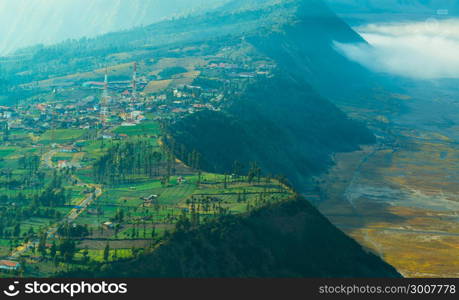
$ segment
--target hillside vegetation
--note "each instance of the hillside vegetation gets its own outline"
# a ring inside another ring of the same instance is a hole
[[[301,189],[309,176],[323,172],[331,163],[331,153],[357,150],[359,144],[372,143],[375,137],[362,125],[349,119],[332,104],[315,93],[306,82],[283,73],[269,79],[259,81],[248,88],[244,94],[225,112],[204,112],[192,115],[172,125],[169,129],[169,134],[174,140],[191,151],[195,150],[201,153],[201,167],[208,171],[227,173],[235,172],[233,163],[238,160],[247,168],[254,162],[258,163],[266,174],[283,175],[287,176],[297,189]]]
[[[277,63],[274,77],[258,80],[247,86],[242,93],[232,97],[232,103],[224,112],[208,112],[192,115],[172,125],[169,130],[169,134],[176,144],[184,145],[190,151],[195,150],[202,154],[202,167],[207,170],[230,173],[234,171],[232,167],[235,161],[240,161],[247,167],[252,163],[257,162],[266,174],[285,175],[299,191],[303,190],[309,178],[324,171],[330,166],[332,153],[357,150],[361,144],[372,144],[375,140],[372,133],[361,124],[350,119],[322,95],[348,99],[357,87],[364,85],[369,79],[367,72],[338,53],[333,46],[333,41],[348,42],[364,42],[362,38],[340,19],[321,1],[287,1],[287,3],[250,10],[252,18],[264,17],[266,26],[260,26],[260,31],[246,33],[246,41],[258,52]],[[356,83],[356,78],[363,80]]]
[[[247,216],[227,216],[193,229],[185,220],[167,242],[149,254],[143,255],[134,260],[102,266],[86,272],[78,271],[60,275],[82,277],[161,277],[174,278],[191,277],[195,278],[224,277],[378,277],[401,277],[393,268],[374,255],[366,252],[355,242],[333,226],[314,208],[306,201],[300,198],[265,207],[255,211]]]

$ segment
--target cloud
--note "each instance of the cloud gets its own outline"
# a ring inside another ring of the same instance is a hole
[[[373,24],[355,28],[369,44],[344,44],[335,42],[336,48],[349,58],[360,63],[373,71],[420,79],[455,78],[459,78],[459,19],[452,19],[440,21],[430,19],[424,22],[381,24]]]

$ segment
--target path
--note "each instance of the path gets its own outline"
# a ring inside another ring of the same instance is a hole
[[[76,181],[78,186],[90,187],[94,189],[94,192],[90,193],[82,200],[65,216],[58,222],[50,226],[46,232],[48,238],[54,238],[58,229],[61,224],[74,222],[97,198],[98,198],[104,193],[100,185],[93,184],[89,184],[84,182],[78,177],[76,175],[72,175],[72,178]],[[12,251],[10,255],[11,257],[16,258],[20,257],[22,254],[39,243],[39,237],[32,240],[19,246]],[[45,153],[44,153],[41,160],[48,168],[57,168],[52,161],[52,157],[59,152],[59,149],[53,149]]]

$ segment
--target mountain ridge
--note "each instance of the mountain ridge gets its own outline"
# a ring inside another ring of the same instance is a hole
[[[337,277],[341,278],[352,277],[397,278],[402,277],[395,269],[373,254],[365,251],[360,245],[337,229],[303,198],[296,198],[286,202],[265,207],[253,212],[247,216],[227,216],[213,222],[190,229],[185,223],[164,243],[151,252],[129,261],[95,266],[87,270],[78,270],[62,273],[57,277],[88,277],[181,278],[256,278]]]
[[[289,1],[289,11],[293,13],[285,23],[273,30],[262,26],[262,30],[256,34],[246,34],[244,40],[251,44],[257,50],[276,62],[277,72],[275,76],[248,87],[228,109],[226,114],[218,112],[193,115],[171,126],[168,132],[174,141],[191,151],[195,150],[201,153],[203,158],[202,166],[206,170],[216,172],[231,173],[234,161],[240,161],[247,167],[252,163],[257,162],[266,174],[286,175],[298,191],[306,189],[310,178],[323,172],[332,164],[332,153],[358,150],[360,145],[374,143],[374,136],[361,124],[348,118],[325,98],[350,94],[368,81],[368,71],[339,54],[333,47],[333,41],[364,42],[362,38],[341,20],[321,1],[313,1]],[[206,128],[217,128],[220,130],[207,130]]]
[[[44,1],[26,0],[4,1],[0,4],[0,54],[8,54],[19,48],[32,46],[36,44],[52,44],[69,39],[76,39],[84,37],[93,37],[110,32],[130,29],[134,27],[148,25],[162,20],[189,14],[198,14],[226,2],[226,0],[214,0],[210,2],[201,0],[170,0],[166,1],[160,0],[99,0],[95,1],[89,0],[72,1],[68,0],[48,0]],[[10,13],[18,11],[22,12],[19,14]],[[41,26],[34,26],[34,24],[41,24]]]

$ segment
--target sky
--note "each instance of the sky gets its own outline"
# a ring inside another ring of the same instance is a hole
[[[228,0],[0,0],[0,55],[5,55],[19,48],[36,44],[51,44],[71,38],[80,38],[84,36],[95,36],[109,32],[123,30],[142,25],[147,25],[165,19],[186,14],[200,12],[216,6]]]
[[[343,44],[335,43],[336,48],[349,58],[360,63],[373,71],[387,73],[400,76],[419,79],[459,78],[459,19],[438,20],[433,17],[420,22],[377,24],[371,24],[355,28],[369,44]]]
[[[443,10],[447,9],[451,14],[457,14],[459,10],[458,0],[323,0],[327,3],[338,13],[370,13],[374,14],[389,13],[416,14],[428,14],[434,13],[438,10]]]

